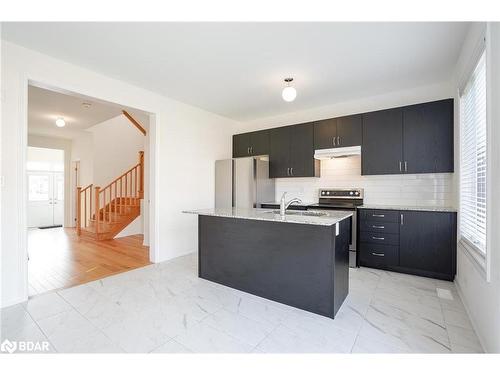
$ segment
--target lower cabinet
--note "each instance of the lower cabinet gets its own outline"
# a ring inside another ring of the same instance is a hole
[[[364,266],[385,269],[394,271],[447,280],[453,280],[456,273],[456,212],[378,210],[361,209],[359,216],[359,265]],[[397,217],[397,223],[393,222]]]

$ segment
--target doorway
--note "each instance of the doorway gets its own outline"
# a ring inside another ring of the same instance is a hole
[[[28,260],[27,275],[27,293],[30,297],[46,292],[70,287],[150,264],[154,254],[149,248],[150,217],[150,154],[150,114],[139,110],[57,89],[28,85],[28,118],[25,172],[25,204]],[[117,215],[116,207],[126,205],[121,197],[114,200],[114,205],[109,204],[110,196],[100,197],[100,203],[88,211],[89,226],[83,229],[78,221],[78,210],[92,200],[79,195],[78,191],[89,186],[94,193],[114,179],[137,162],[138,153],[137,148],[146,160],[146,170],[141,163],[141,181],[143,188],[138,204],[129,200],[128,205],[140,206],[140,211],[132,221],[117,229],[118,233],[111,238],[97,238],[91,230],[98,227],[100,236],[104,233],[103,225],[111,225],[131,213]],[[119,132],[121,142],[109,149]],[[125,116],[124,112],[134,117],[135,124]],[[105,217],[106,223],[98,225],[94,224]],[[142,124],[140,131],[135,123]]]
[[[63,226],[64,222],[64,159],[64,150],[51,149],[47,148],[28,147],[27,173],[28,197],[28,228],[35,228],[46,229],[44,228]]]

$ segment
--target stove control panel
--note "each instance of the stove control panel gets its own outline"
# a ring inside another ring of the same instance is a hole
[[[348,198],[355,199],[363,199],[363,189],[320,189],[319,193],[319,197],[322,198],[340,198],[344,199]]]

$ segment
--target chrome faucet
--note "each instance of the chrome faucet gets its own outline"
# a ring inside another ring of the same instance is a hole
[[[280,214],[283,218],[284,217],[289,206],[294,203],[298,203],[300,204],[303,202],[298,198],[294,198],[292,199],[288,202],[286,202],[286,193],[285,191],[282,195],[280,202]]]

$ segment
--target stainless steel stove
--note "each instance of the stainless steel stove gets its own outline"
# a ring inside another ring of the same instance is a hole
[[[364,193],[363,189],[354,188],[350,189],[319,189],[319,202],[308,206],[308,209],[344,210],[353,211],[351,230],[351,240],[349,250],[349,267],[357,267],[358,262],[357,257],[357,232],[356,228],[357,222],[357,207],[363,204],[363,199]]]

